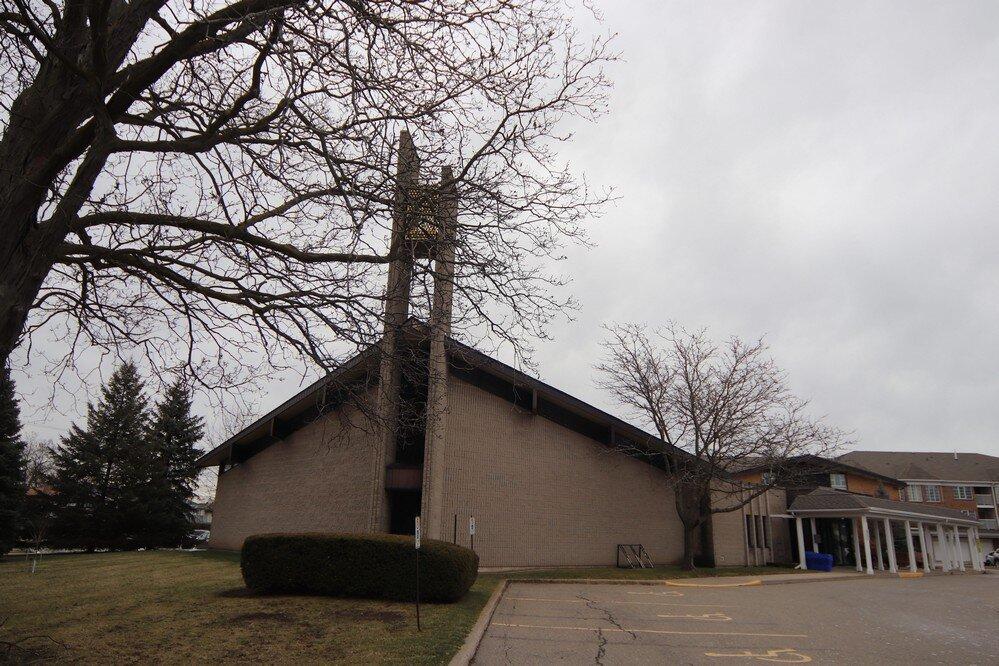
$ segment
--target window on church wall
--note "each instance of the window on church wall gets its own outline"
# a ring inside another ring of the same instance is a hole
[[[940,486],[934,485],[926,485],[924,488],[925,501],[930,502],[941,502],[941,497]]]
[[[923,502],[922,489],[919,485],[915,485],[910,485],[907,489],[908,500],[912,502]]]
[[[971,500],[973,496],[972,488],[968,486],[957,486],[953,488],[954,498],[960,500]]]
[[[847,490],[847,482],[846,475],[841,473],[831,473],[829,476],[830,483],[830,487],[836,489]]]

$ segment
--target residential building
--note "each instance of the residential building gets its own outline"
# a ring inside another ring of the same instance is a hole
[[[816,455],[802,455],[777,461],[746,461],[745,466],[733,474],[734,477],[751,485],[774,486],[762,495],[769,506],[771,496],[776,492],[783,493],[782,510],[775,512],[769,510],[767,518],[759,518],[771,524],[778,540],[788,544],[787,548],[773,553],[773,562],[797,562],[798,554],[792,546],[797,540],[796,525],[785,509],[793,504],[797,497],[808,494],[817,489],[827,488],[884,499],[901,499],[906,484],[897,479]],[[835,566],[856,565],[855,552],[852,541],[850,519],[812,519],[809,524],[809,542],[816,549],[833,555]],[[754,541],[751,524],[755,517],[755,506],[751,503],[746,509],[751,548]]]
[[[987,552],[999,547],[999,524],[997,520],[997,507],[999,503],[999,457],[976,453],[940,452],[912,452],[854,451],[839,457],[839,461],[868,469],[874,472],[894,476],[906,484],[907,501],[929,506],[951,508],[979,521],[981,545]]]
[[[190,504],[191,508],[192,522],[195,529],[207,530],[211,530],[213,508],[211,502],[206,502],[192,501]]]

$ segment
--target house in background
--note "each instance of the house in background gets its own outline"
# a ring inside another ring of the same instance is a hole
[[[766,514],[764,520],[771,525],[774,543],[787,543],[789,547],[773,552],[773,562],[784,563],[797,562],[798,554],[792,546],[797,540],[796,526],[787,510],[799,496],[807,495],[818,489],[831,489],[888,500],[903,500],[905,483],[895,478],[836,460],[813,455],[803,455],[780,461],[778,469],[769,464],[751,462],[732,476],[749,484],[776,485],[764,494]],[[814,550],[832,555],[837,566],[854,566],[856,562],[852,534],[852,524],[848,518],[811,519],[808,523],[807,540]],[[756,519],[756,506],[751,503],[747,510],[750,549],[755,545],[752,523]],[[779,501],[780,511],[771,511],[769,496],[776,493],[785,495]]]
[[[997,521],[997,507],[999,503],[999,457],[976,453],[855,451],[839,457],[839,462],[865,468],[877,473],[896,477],[906,484],[907,501],[930,507],[942,507],[956,510],[979,521],[981,544],[988,553],[999,546],[999,525]]]
[[[191,502],[192,516],[192,521],[195,529],[204,530],[210,530],[212,523],[213,506],[211,502]]]

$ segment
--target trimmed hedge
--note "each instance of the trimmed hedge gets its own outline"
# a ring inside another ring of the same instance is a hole
[[[327,533],[300,533],[296,534],[267,534],[252,536],[245,540],[241,554],[241,569],[246,586],[255,591],[269,593],[300,593],[344,597],[381,598],[393,600],[411,600],[415,598],[416,560],[413,537],[396,535]],[[478,556],[469,549],[441,541],[423,539],[420,552],[420,599],[430,602],[454,602],[465,595],[477,577]]]

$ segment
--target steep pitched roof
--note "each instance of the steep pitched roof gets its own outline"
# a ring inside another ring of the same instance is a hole
[[[904,480],[927,480],[981,482],[990,483],[999,482],[999,457],[976,453],[913,452],[854,451],[838,457],[840,461]]]
[[[627,442],[626,454],[661,467],[660,456],[653,455],[670,446],[657,436],[646,432],[606,412],[451,338],[446,338],[446,348],[451,372],[466,380],[486,379],[483,389],[513,402],[522,403],[526,398],[528,409],[535,395],[542,408],[540,414],[608,445]],[[323,378],[313,383],[279,406],[199,458],[196,465],[200,467],[215,466],[229,459],[234,449],[248,451],[252,455],[320,416],[320,405],[329,404],[326,395],[351,380],[377,370],[377,347],[372,345]],[[426,333],[426,324],[412,318],[407,324],[407,333],[422,339]],[[674,452],[684,456],[690,455],[672,446]]]

